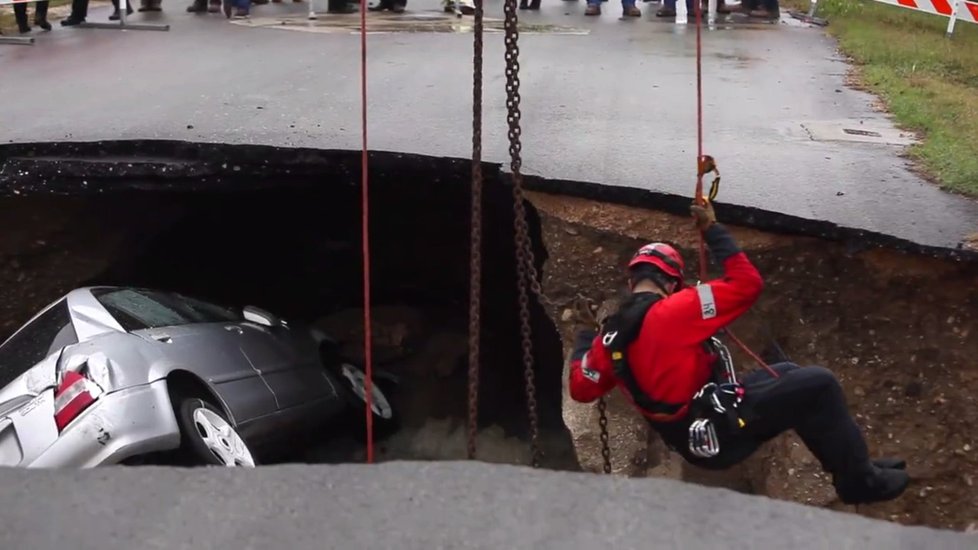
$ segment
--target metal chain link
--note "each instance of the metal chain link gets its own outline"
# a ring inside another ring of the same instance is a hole
[[[513,184],[514,210],[514,233],[516,250],[520,321],[527,403],[530,427],[532,467],[540,466],[539,431],[531,331],[527,285],[538,298],[542,299],[542,290],[535,265],[534,255],[530,241],[524,201],[521,165],[519,72],[518,21],[516,0],[504,0],[504,37],[506,69],[507,116]]]
[[[471,221],[470,264],[469,356],[468,385],[468,430],[467,453],[470,460],[475,458],[478,423],[478,392],[480,357],[481,272],[482,264],[482,197],[483,177],[481,164],[482,148],[483,34],[483,0],[475,0],[473,69],[473,131],[472,156]]]
[[[612,469],[611,454],[609,441],[609,437],[607,413],[607,405],[604,397],[601,397],[598,402],[599,420],[600,432],[601,450],[603,461],[603,470],[605,474],[612,474]]]

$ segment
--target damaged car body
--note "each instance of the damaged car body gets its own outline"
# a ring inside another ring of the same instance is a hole
[[[261,450],[270,449],[304,432],[318,429],[356,406],[363,407],[365,396],[362,371],[332,352],[335,345],[326,335],[307,327],[291,324],[255,307],[228,308],[172,292],[130,287],[90,287],[75,289],[40,312],[0,346],[0,465],[27,467],[91,467],[114,464],[142,463],[152,456],[185,465],[255,466]],[[380,386],[394,378],[381,371],[371,393],[375,423],[392,424],[397,418]]]

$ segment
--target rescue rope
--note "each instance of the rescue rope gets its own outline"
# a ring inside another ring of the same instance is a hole
[[[716,164],[712,157],[704,156],[703,149],[703,103],[702,80],[702,0],[694,0],[695,6],[696,32],[696,86],[697,108],[697,178],[695,192],[695,203],[704,205],[703,188],[703,176],[709,171],[717,171],[717,178],[713,183],[710,193],[710,201],[714,199],[718,190],[719,180],[719,172],[716,168]],[[765,369],[776,379],[780,376],[765,361],[756,354],[727,328],[723,331],[739,348],[759,365]],[[705,281],[707,277],[707,252],[704,234],[701,230],[699,234],[699,273],[701,281]]]
[[[373,450],[372,381],[372,351],[370,271],[369,225],[369,186],[367,136],[367,79],[366,28],[366,10],[367,2],[360,2],[361,73],[361,104],[362,150],[361,160],[362,168],[361,184],[362,188],[362,227],[363,261],[363,275],[365,374],[366,434],[366,459],[367,463],[373,463],[374,455]]]

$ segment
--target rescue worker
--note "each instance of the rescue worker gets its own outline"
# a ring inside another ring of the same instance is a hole
[[[895,459],[870,460],[865,439],[849,412],[841,386],[831,371],[819,366],[802,367],[788,362],[771,365],[778,378],[761,368],[736,381],[730,354],[715,335],[747,311],[758,298],[764,285],[759,273],[725,228],[717,222],[711,203],[691,206],[691,211],[713,257],[723,265],[724,277],[693,286],[685,285],[683,257],[671,246],[656,242],[640,248],[628,265],[630,294],[616,313],[603,320],[601,331],[585,330],[578,333],[571,359],[568,390],[575,402],[592,402],[618,386],[669,447],[695,466],[710,469],[726,469],[744,460],[767,441],[793,428],[831,477],[841,502],[855,504],[892,500],[904,492],[910,480],[903,460]]]

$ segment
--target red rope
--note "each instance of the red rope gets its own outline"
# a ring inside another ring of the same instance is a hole
[[[362,1],[360,5],[361,33],[361,114],[362,136],[362,227],[363,261],[364,324],[365,369],[366,381],[365,388],[367,447],[367,463],[373,463],[374,454],[373,443],[372,388],[372,349],[370,274],[369,221],[369,192],[367,133],[367,63],[366,40],[366,1]]]
[[[702,0],[693,0],[695,4],[696,26],[696,70],[697,124],[697,178],[695,194],[695,200],[697,204],[703,204],[703,176],[702,163],[704,158],[703,149],[703,103],[702,80]],[[765,369],[775,378],[779,377],[778,373],[771,368],[767,363],[751,350],[728,329],[724,330],[733,342],[758,364]],[[703,232],[699,234],[699,262],[700,280],[705,281],[707,277],[707,253]]]
[[[702,0],[693,0],[695,4],[696,32],[696,86],[697,108],[697,148],[696,169],[697,177],[695,193],[695,202],[703,205],[703,175],[701,167],[703,156],[703,132],[702,67],[702,41],[701,37],[702,9]],[[705,281],[707,276],[707,257],[704,237],[701,231],[699,238],[699,255],[700,279]],[[687,0],[678,0],[684,2]]]

